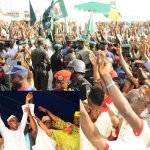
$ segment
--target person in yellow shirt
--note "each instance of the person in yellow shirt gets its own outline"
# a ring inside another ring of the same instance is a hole
[[[48,118],[46,120],[44,119],[45,120],[41,119],[45,122],[42,122],[39,118],[35,117],[35,118],[37,121],[40,127],[45,131],[47,135],[53,139],[58,145],[56,149],[59,150],[78,150],[80,149],[79,138],[79,132],[78,134],[74,134],[72,131],[72,124],[70,123],[66,123],[66,124],[62,130],[57,130],[49,128],[52,126],[47,124],[49,123],[47,122],[51,123],[51,119],[47,116],[44,118]]]
[[[39,111],[49,114],[48,115],[52,120],[52,124],[54,128],[62,130],[65,126],[67,123],[68,122],[66,122],[57,116],[52,113],[48,110],[41,106],[38,107]],[[77,111],[74,113],[74,117],[73,121],[74,123],[72,125],[72,132],[75,133],[79,133],[79,125],[80,113],[81,112]]]

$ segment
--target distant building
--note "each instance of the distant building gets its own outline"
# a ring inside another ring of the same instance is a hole
[[[8,12],[8,15],[15,18],[19,17],[20,15],[19,11],[10,11],[12,12]]]

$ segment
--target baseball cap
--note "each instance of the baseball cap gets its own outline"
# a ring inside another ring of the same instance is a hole
[[[18,73],[22,75],[28,75],[28,71],[25,67],[18,65],[14,65],[13,68],[6,74],[13,74]]]

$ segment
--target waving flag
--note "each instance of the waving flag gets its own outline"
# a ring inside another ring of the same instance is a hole
[[[30,24],[31,26],[35,24],[34,23],[36,22],[36,16],[34,11],[30,0],[29,0],[30,14]]]

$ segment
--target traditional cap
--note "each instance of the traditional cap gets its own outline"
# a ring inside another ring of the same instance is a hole
[[[96,42],[92,41],[90,41],[89,46],[93,46],[96,45]]]
[[[15,117],[16,119],[17,117],[13,115],[12,115],[7,119],[7,123],[8,122],[13,118]]]
[[[42,118],[42,122],[49,121],[51,120],[49,116],[43,116]]]
[[[45,44],[50,47],[52,45],[49,39],[46,39]]]
[[[22,75],[28,75],[28,71],[25,67],[18,65],[14,65],[10,72],[7,73],[9,74],[13,74],[18,73]]]
[[[54,46],[54,50],[57,50],[62,48],[63,46],[60,44],[55,44]]]
[[[74,116],[75,117],[80,117],[80,112],[79,111],[75,111]]]
[[[41,42],[45,41],[45,38],[41,37],[43,36],[38,36],[37,41]]]
[[[21,39],[20,41],[19,39],[19,44],[27,44],[28,43],[28,39]]]
[[[54,76],[54,78],[55,78],[60,81],[62,81],[66,79],[70,79],[71,75],[71,72],[67,70],[61,70],[57,72],[56,72]]]
[[[120,48],[128,49],[132,46],[129,44],[124,44],[120,46],[122,47]]]

